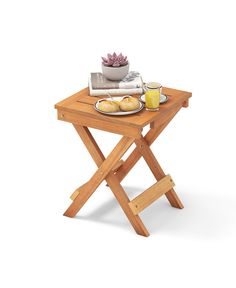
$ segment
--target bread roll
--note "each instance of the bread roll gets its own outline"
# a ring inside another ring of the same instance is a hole
[[[100,101],[98,105],[98,109],[105,112],[116,112],[120,110],[118,105],[117,102],[113,101],[105,100],[101,100],[103,101]]]
[[[140,106],[139,100],[131,96],[125,96],[120,102],[120,109],[123,111],[130,111],[138,109]]]

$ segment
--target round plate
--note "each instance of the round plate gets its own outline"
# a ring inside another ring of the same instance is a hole
[[[94,105],[95,110],[103,114],[117,116],[124,116],[132,114],[134,114],[140,111],[144,108],[144,104],[143,103],[139,101],[140,107],[137,109],[130,111],[125,111],[111,112],[107,112],[99,110],[98,107],[99,101],[104,100],[112,101],[112,100],[108,98],[103,98],[105,99],[101,99],[97,101]],[[124,97],[116,97],[118,96],[112,98],[117,101],[123,100],[121,99]]]
[[[163,94],[161,94],[160,99],[160,104],[162,104],[168,101],[168,96],[167,96]],[[141,102],[145,103],[145,95],[143,95],[145,94],[141,95],[139,99],[141,100],[139,101],[143,101]]]

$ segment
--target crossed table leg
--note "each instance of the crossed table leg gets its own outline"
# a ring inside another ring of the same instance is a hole
[[[80,187],[73,193],[71,197],[73,201],[64,214],[65,216],[74,217],[79,211],[101,183],[104,179],[106,181],[112,191],[136,232],[138,235],[149,236],[149,233],[138,215],[140,212],[160,197],[165,194],[171,205],[177,208],[184,208],[176,193],[173,189],[174,184],[173,181],[169,175],[165,175],[154,155],[149,147],[155,140],[168,124],[177,112],[177,111],[171,114],[163,124],[157,128],[151,128],[144,138],[141,136],[140,140],[123,136],[121,139],[106,159],[97,144],[87,127],[76,125],[74,125],[75,128],[98,167],[98,169],[94,174],[89,181]],[[143,157],[154,175],[158,182],[153,185],[131,201],[130,200],[120,183],[136,163],[141,157]],[[118,165],[121,158],[134,142],[137,146],[127,159],[120,167],[115,170],[114,169]]]

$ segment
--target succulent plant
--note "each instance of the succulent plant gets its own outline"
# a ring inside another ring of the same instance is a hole
[[[107,57],[108,58],[102,57],[102,64],[105,66],[113,67],[117,67],[124,66],[128,64],[127,56],[123,56],[121,52],[118,56],[115,52],[113,54],[109,54],[108,52]]]

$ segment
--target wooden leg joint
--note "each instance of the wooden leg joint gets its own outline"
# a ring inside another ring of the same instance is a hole
[[[146,190],[131,201],[130,200],[129,205],[134,214],[136,215],[138,214],[164,194],[174,187],[174,183],[170,175],[167,175],[159,181]]]
[[[118,169],[123,165],[124,161],[124,159],[123,161],[122,159],[118,161],[116,165],[112,168],[112,172],[114,173],[117,172]]]

